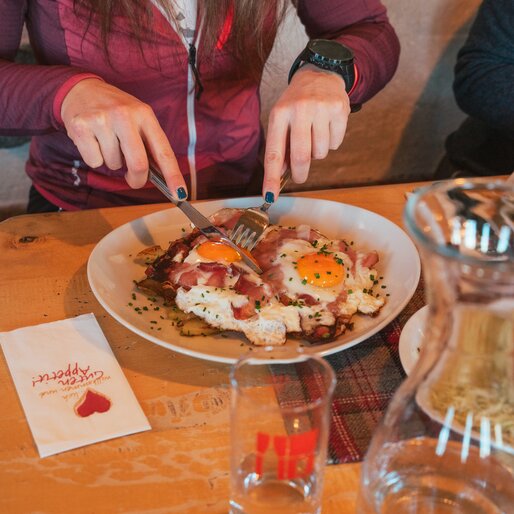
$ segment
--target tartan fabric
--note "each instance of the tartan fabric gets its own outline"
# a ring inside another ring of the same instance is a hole
[[[388,325],[365,341],[348,349],[329,356],[326,359],[334,369],[337,379],[331,410],[331,421],[328,452],[328,464],[360,462],[364,457],[374,431],[385,412],[389,402],[405,376],[401,363],[398,349],[400,334],[405,324],[411,316],[425,304],[423,279],[412,298],[403,311]],[[302,391],[287,394],[276,385],[276,392],[280,405],[290,407],[304,403],[305,399],[319,398],[319,392],[323,387],[320,377],[311,376],[312,380],[302,383]]]
[[[334,394],[332,406],[328,454],[328,464],[348,463],[361,461],[364,457],[374,431],[384,414],[389,402],[405,376],[400,360],[398,349],[400,334],[405,324],[411,316],[425,304],[423,280],[420,280],[417,290],[401,314],[379,332],[360,344],[327,357],[327,361],[332,365],[337,377],[337,384]]]

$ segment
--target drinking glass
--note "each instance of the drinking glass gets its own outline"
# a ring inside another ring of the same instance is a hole
[[[405,223],[420,250],[427,287],[428,316],[420,358],[412,372],[395,394],[381,424],[374,435],[362,468],[358,508],[359,513],[402,514],[499,514],[514,513],[514,185],[499,181],[457,179],[423,188],[409,198],[405,213]]]
[[[239,360],[231,369],[231,489],[230,506],[232,514],[290,514],[315,514],[320,512],[321,498],[328,440],[331,399],[335,385],[335,375],[330,365],[319,356],[303,353],[301,349],[279,348],[256,349]]]

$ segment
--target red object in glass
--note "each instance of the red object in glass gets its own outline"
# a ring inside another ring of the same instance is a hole
[[[281,480],[286,479],[292,479],[303,476],[307,476],[313,471],[314,461],[314,453],[318,438],[318,428],[310,431],[299,434],[294,434],[290,436],[273,436],[260,432],[257,434],[256,443],[256,474],[263,475],[264,456],[268,449],[270,440],[273,440],[273,449],[278,458],[277,478]]]

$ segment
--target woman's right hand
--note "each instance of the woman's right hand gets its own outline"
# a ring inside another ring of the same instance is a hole
[[[127,93],[98,79],[90,78],[78,82],[66,95],[61,107],[61,116],[68,135],[77,147],[85,163],[92,168],[96,168],[104,164],[114,171],[126,165],[127,171],[125,178],[129,186],[136,189],[144,186],[148,179],[149,155],[162,172],[171,191],[178,199],[184,199],[187,195],[185,182],[170,144],[151,107]]]

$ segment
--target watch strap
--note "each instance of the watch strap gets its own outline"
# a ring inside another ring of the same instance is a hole
[[[290,83],[294,75],[303,64],[309,63],[322,69],[339,74],[343,79],[345,83],[345,89],[348,94],[353,90],[356,83],[356,75],[357,75],[354,64],[353,56],[345,62],[342,62],[338,65],[334,65],[322,58],[321,59],[313,53],[309,46],[311,42],[309,42],[292,64],[288,77],[288,84]],[[322,40],[314,40],[312,42],[320,41]],[[349,51],[345,46],[344,48]]]

